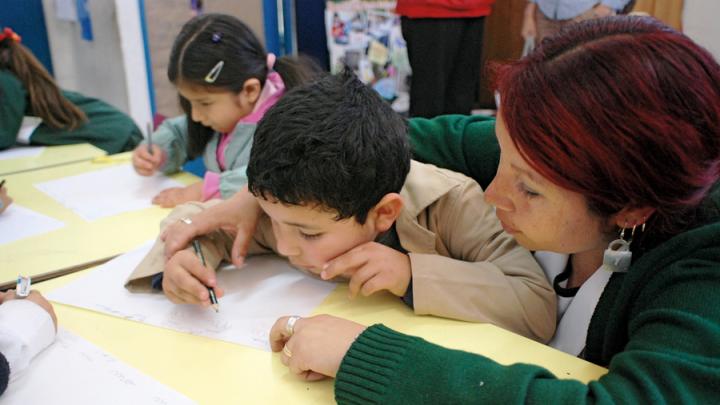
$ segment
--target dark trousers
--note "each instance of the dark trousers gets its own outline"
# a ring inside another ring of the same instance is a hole
[[[477,95],[479,85],[484,17],[441,19],[430,18],[414,19],[402,17],[401,22],[402,34],[407,43],[407,50],[412,73],[410,89],[410,116],[429,117],[445,114],[469,114]]]

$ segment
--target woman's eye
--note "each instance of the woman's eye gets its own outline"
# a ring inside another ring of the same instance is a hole
[[[531,189],[525,185],[523,184],[519,184],[519,188],[522,193],[526,196],[530,198],[536,197],[540,195],[539,193]]]

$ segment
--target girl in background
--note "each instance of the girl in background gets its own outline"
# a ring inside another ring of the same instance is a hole
[[[133,152],[133,166],[139,174],[147,176],[159,170],[165,173],[178,172],[185,162],[202,155],[207,171],[203,181],[189,186],[163,190],[152,201],[164,207],[172,207],[185,202],[229,197],[248,183],[245,172],[256,124],[270,107],[275,104],[287,89],[316,77],[321,70],[310,60],[287,57],[276,59],[273,54],[268,54],[250,28],[235,17],[219,14],[206,14],[192,19],[184,25],[173,46],[168,67],[168,77],[178,90],[181,105],[186,115],[165,121],[152,136],[152,147],[145,142]]]
[[[6,27],[0,34],[0,149],[11,147],[17,142],[35,145],[60,145],[82,143],[89,143],[111,154],[131,150],[142,140],[142,134],[130,117],[105,102],[73,92],[60,90],[48,72],[29,50],[21,44],[21,37]],[[25,116],[37,116],[43,121],[31,132],[28,139],[17,139]]]

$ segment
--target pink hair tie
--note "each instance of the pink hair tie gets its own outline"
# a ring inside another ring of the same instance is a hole
[[[272,53],[268,53],[267,56],[266,63],[269,70],[273,70],[276,59],[276,55]]]
[[[2,41],[8,38],[18,43],[22,42],[21,41],[21,37],[10,28],[6,27],[0,34],[0,41]]]

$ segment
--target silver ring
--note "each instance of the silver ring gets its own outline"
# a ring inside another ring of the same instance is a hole
[[[292,336],[294,333],[294,329],[295,323],[302,317],[298,316],[290,316],[287,321],[286,325],[285,326],[285,330],[288,337]]]
[[[292,353],[290,349],[289,349],[287,345],[286,344],[283,348],[282,352],[289,358],[293,357],[292,356]]]
[[[190,225],[192,224],[192,220],[190,218],[186,217],[182,218],[181,217],[180,221],[186,224]]]

